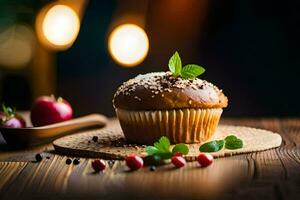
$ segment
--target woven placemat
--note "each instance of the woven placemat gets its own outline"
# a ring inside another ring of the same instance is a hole
[[[130,154],[145,155],[145,145],[138,145],[126,143],[124,136],[117,120],[115,120],[110,122],[106,128],[98,129],[90,131],[82,132],[60,138],[54,141],[53,143],[55,150],[59,153],[72,156],[89,157],[97,157],[111,159],[121,159]],[[236,126],[220,125],[217,129],[217,131],[212,140],[219,139],[223,139],[228,135],[235,135],[244,140],[244,147],[236,150],[222,150],[211,154],[215,157],[220,157],[229,156],[237,154],[261,151],[277,147],[281,145],[282,139],[279,134],[265,130],[240,126]],[[199,148],[200,144],[188,144],[190,151],[186,158],[189,161],[195,160],[199,153]]]

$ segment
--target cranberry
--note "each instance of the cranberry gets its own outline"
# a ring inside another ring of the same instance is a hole
[[[181,156],[173,156],[171,160],[171,161],[174,165],[175,167],[180,168],[186,165],[186,160]]]
[[[197,159],[201,167],[206,167],[212,164],[213,162],[213,156],[209,154],[204,153],[200,153]]]
[[[106,166],[106,162],[104,160],[100,159],[100,160],[98,159],[93,161],[92,160],[92,164],[91,162],[93,168],[95,172],[103,171],[104,170]]]
[[[134,155],[129,155],[125,160],[128,167],[132,170],[137,170],[143,167],[143,159],[141,157]]]
[[[173,155],[176,156],[183,156],[183,154],[179,152],[177,152]]]

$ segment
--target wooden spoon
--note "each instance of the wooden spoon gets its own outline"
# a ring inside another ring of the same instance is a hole
[[[105,116],[98,114],[89,115],[62,122],[40,127],[16,128],[0,128],[0,132],[8,145],[19,145],[26,146],[40,144],[63,135],[65,135],[76,130],[80,130],[93,127],[101,127],[105,126],[107,122],[107,118]]]

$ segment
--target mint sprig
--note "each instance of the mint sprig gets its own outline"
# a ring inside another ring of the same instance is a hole
[[[181,58],[180,57],[178,52],[176,51],[169,60],[168,67],[169,65],[169,70],[172,72],[173,76],[177,77],[179,76],[183,78],[184,79],[192,79],[197,77],[205,72],[205,69],[201,66],[194,64],[188,64],[183,67],[182,66]]]
[[[225,149],[229,149],[231,150],[238,149],[243,147],[243,141],[240,139],[233,135],[229,135],[223,140],[214,140],[203,144],[199,147],[199,151],[204,152],[215,152],[219,151],[225,147]]]
[[[169,159],[174,155],[177,153],[182,153],[180,154],[187,155],[189,151],[189,150],[186,144],[180,143],[181,144],[176,144],[171,150],[171,147],[169,139],[165,136],[162,137],[158,140],[160,141],[155,142],[153,146],[147,146],[146,148],[146,152],[148,156],[155,156],[156,158],[165,159]]]

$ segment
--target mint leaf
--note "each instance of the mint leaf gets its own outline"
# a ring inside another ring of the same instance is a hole
[[[170,143],[168,139],[169,138],[163,137],[158,140],[160,141],[154,143],[154,147],[155,147],[161,152],[170,152],[169,147],[170,149]]]
[[[187,64],[189,65],[184,66],[181,72],[181,74],[182,78],[187,79],[191,78],[191,79],[196,77],[204,73],[205,71],[206,70],[202,67],[198,65],[194,64]]]
[[[172,150],[173,155],[174,154],[178,152],[184,154],[182,155],[187,155],[189,151],[189,150],[186,144],[180,143],[181,144],[176,144]]]
[[[235,135],[231,135],[227,136],[224,140],[225,140],[225,142],[238,139]]]
[[[154,143],[154,147],[156,147],[159,151],[164,152],[165,151],[163,146],[158,142],[156,142]]]
[[[159,151],[156,147],[152,146],[147,146],[146,149],[147,156],[148,154],[149,156],[152,155],[157,154]]]
[[[159,142],[165,151],[168,152],[170,151],[170,143],[169,139],[165,136],[162,136],[159,140]]]
[[[224,144],[224,140],[213,140],[215,141],[211,141],[204,144],[200,146],[199,150],[202,152],[215,152],[219,151],[223,148]]]
[[[188,154],[189,150],[187,145],[180,143],[182,144],[176,144],[172,150],[171,152],[170,147],[170,143],[169,139],[165,136],[164,136],[160,138],[159,141],[154,143],[154,146],[147,146],[146,148],[146,152],[149,157],[154,157],[160,160],[170,159],[175,153],[179,152],[185,155]]]
[[[178,52],[176,51],[169,60],[168,67],[169,65],[169,70],[171,71],[174,76],[178,76],[181,75],[182,65],[181,59]]]
[[[199,150],[202,152],[216,152],[220,150],[225,146],[226,149],[235,150],[233,149],[238,149],[243,147],[243,141],[235,136],[233,135],[229,135],[223,140],[216,140],[209,142],[206,143],[200,146]]]
[[[235,136],[233,135],[229,135],[231,136],[227,136],[225,139],[225,148],[228,149],[232,150],[242,148],[243,146],[243,141]]]

